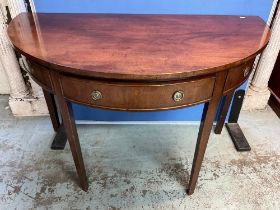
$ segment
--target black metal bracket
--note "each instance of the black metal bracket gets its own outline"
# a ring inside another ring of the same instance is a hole
[[[226,127],[229,133],[237,151],[241,152],[242,151],[250,151],[251,149],[251,148],[239,125],[238,123],[226,123]]]
[[[237,151],[241,152],[242,151],[249,151],[252,149],[251,148],[239,125],[238,122],[238,120],[240,113],[245,94],[245,90],[239,90],[235,92],[233,100],[229,118],[228,123],[226,123],[226,127],[229,133]]]
[[[64,124],[61,124],[57,132],[51,145],[51,149],[54,150],[63,150],[65,147],[67,141],[67,137],[64,126],[62,125]]]

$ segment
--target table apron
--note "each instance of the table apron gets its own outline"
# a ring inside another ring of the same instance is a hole
[[[164,82],[122,82],[92,79],[87,77],[78,77],[74,75],[68,75],[60,73],[59,78],[62,94],[65,99],[77,103],[93,107],[107,109],[129,111],[151,111],[173,109],[181,108],[207,102],[211,100],[215,83],[216,74],[207,75],[203,77],[193,78],[187,80]],[[249,75],[252,70],[254,59],[231,68],[223,70],[228,72],[224,87],[223,93],[224,95],[235,89],[248,79]],[[43,88],[50,92],[55,93],[53,86],[53,82],[50,75],[52,70],[35,62],[30,61],[31,69],[29,73],[34,80]]]

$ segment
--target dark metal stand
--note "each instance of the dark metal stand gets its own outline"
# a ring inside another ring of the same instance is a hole
[[[51,93],[45,90],[43,90],[43,91],[48,108],[53,128],[56,133],[56,134],[53,141],[51,145],[51,149],[54,150],[63,150],[65,146],[67,141],[67,137],[63,123],[61,123],[62,121],[59,116],[59,114],[58,107],[56,103],[55,96]]]
[[[245,90],[239,90],[235,92],[233,100],[229,118],[228,123],[226,123],[226,127],[229,133],[237,151],[241,152],[242,151],[249,151],[252,149],[251,148],[239,125],[238,122],[239,115],[241,110],[242,104],[244,98],[245,92]]]
[[[51,149],[54,150],[64,150],[65,146],[67,142],[67,138],[64,126],[62,125],[64,124],[61,124],[57,132],[51,145]]]

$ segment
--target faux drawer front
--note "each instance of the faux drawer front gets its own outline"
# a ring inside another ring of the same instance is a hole
[[[83,79],[79,79],[67,76],[62,76],[61,81],[64,97],[72,101],[85,104],[96,107],[123,110],[155,110],[180,107],[194,104],[206,101],[211,98],[215,81],[214,77],[205,78],[193,81],[189,81],[177,83],[169,83],[155,84],[145,83],[147,84],[139,83],[112,83]]]
[[[229,72],[226,81],[225,88],[225,92],[231,91],[232,90],[236,88],[242,84],[243,82],[247,80],[252,70],[253,65],[253,61],[251,61],[247,63],[229,70]]]
[[[30,74],[35,81],[41,86],[46,89],[51,90],[53,89],[52,86],[49,70],[43,66],[40,65],[33,62],[30,63],[31,67]]]

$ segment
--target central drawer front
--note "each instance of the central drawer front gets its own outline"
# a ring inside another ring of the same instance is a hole
[[[137,111],[146,110],[154,110],[176,108],[195,104],[210,100],[212,94],[215,81],[215,77],[211,77],[190,81],[186,81],[170,83],[141,83],[109,82],[92,80],[76,78],[69,76],[62,75],[60,79],[63,91],[64,97],[72,101],[96,107],[113,109]]]

